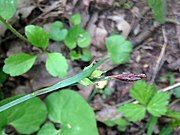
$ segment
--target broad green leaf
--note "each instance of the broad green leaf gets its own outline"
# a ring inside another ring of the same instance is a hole
[[[145,116],[146,108],[143,106],[138,104],[128,103],[127,104],[120,106],[118,110],[126,117],[129,118],[127,119],[134,122],[142,120]]]
[[[156,92],[157,91],[155,86],[153,85],[151,85],[147,83],[144,81],[139,81],[135,82],[130,91],[130,93],[131,97],[139,101],[141,104],[146,105],[147,105],[150,100],[154,95]]]
[[[17,0],[0,0],[0,16],[1,16],[5,19],[7,20],[11,18],[14,14],[16,11],[17,4]]]
[[[173,94],[178,98],[180,98],[180,86],[178,87],[173,89]]]
[[[55,41],[63,41],[67,35],[68,32],[67,29],[63,28],[63,23],[59,21],[55,21],[57,22],[52,23],[50,27],[50,30],[49,35],[50,39],[54,40]]]
[[[60,53],[48,53],[48,57],[46,61],[46,68],[47,70],[52,76],[57,77],[63,78],[64,77],[67,75],[68,66],[66,58]]]
[[[60,130],[56,130],[53,124],[51,123],[47,123],[45,124],[44,124],[38,132],[37,135],[60,135]]]
[[[162,24],[165,23],[166,19],[167,10],[166,12],[167,8],[166,3],[166,0],[148,0],[148,3],[149,5],[152,9],[153,15],[156,20]]]
[[[4,83],[8,77],[8,75],[2,71],[2,68],[0,68],[0,85]]]
[[[50,94],[45,100],[46,103],[48,108],[49,114],[49,116],[48,114],[50,120],[56,123],[60,123],[61,127],[61,135],[98,135],[98,134],[95,117],[94,113],[92,109],[87,103],[80,95],[73,91],[69,90],[61,90],[61,91]]]
[[[30,134],[38,130],[41,124],[45,121],[47,113],[47,110],[45,105],[39,98],[35,97],[35,98],[29,100],[25,102],[15,106],[2,112],[0,112],[0,134],[3,134],[3,129],[8,125],[9,125],[13,126],[16,130],[18,132],[22,134]],[[16,99],[20,96],[15,96],[17,97],[12,97],[4,100],[0,102],[0,106],[1,106],[13,100],[14,99]]]
[[[70,21],[72,25],[79,25],[81,22],[81,17],[79,13],[76,14],[75,13],[72,17],[71,15]]]
[[[91,60],[92,58],[91,52],[87,49],[83,49],[82,52],[81,60],[87,62]]]
[[[28,39],[31,44],[37,47],[45,48],[47,47],[49,42],[49,38],[48,34],[42,27],[33,25],[27,25],[25,28],[25,35],[26,35]]]
[[[72,49],[76,48],[77,45],[82,48],[83,48],[87,47],[90,43],[91,42],[91,38],[88,32],[86,32],[82,27],[81,29],[80,25],[77,25],[73,27],[68,31],[67,37],[66,35],[65,42],[66,46],[70,49]]]
[[[170,95],[171,94],[167,93],[159,92],[161,93],[156,93],[152,98],[148,104],[147,108],[148,112],[152,114],[153,116],[160,117],[160,116],[165,114],[167,111],[167,106],[169,101]]]
[[[130,42],[126,40],[120,35],[115,35],[108,37],[106,40],[106,45],[108,53],[108,55],[109,55],[111,59],[114,64],[120,64],[128,62],[130,54],[132,51],[132,46]]]
[[[33,65],[36,59],[36,56],[31,55],[24,53],[18,53],[20,54],[16,54],[9,57],[5,59],[5,65],[3,67],[3,71],[8,74],[10,74],[10,76],[17,76],[27,72]]]

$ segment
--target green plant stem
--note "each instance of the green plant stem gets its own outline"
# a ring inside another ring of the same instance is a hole
[[[98,62],[91,67],[86,69],[79,73],[71,77],[61,81],[49,87],[38,90],[34,92],[21,97],[2,106],[0,106],[0,112],[4,111],[5,110],[28,100],[37,96],[51,92],[59,89],[62,88],[73,85],[77,83],[83,79],[91,75],[94,70],[107,60],[108,59],[103,59],[105,60],[102,60]]]
[[[30,43],[27,39],[28,38],[26,38],[15,29],[1,16],[0,15],[0,20],[9,30],[19,38],[25,42]]]

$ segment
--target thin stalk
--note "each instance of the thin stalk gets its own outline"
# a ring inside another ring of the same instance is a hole
[[[34,92],[21,97],[8,103],[4,105],[0,106],[0,112],[4,111],[14,106],[24,102],[37,96],[51,92],[65,87],[73,85],[77,83],[83,79],[91,75],[94,70],[107,60],[108,59],[103,59],[105,60],[102,60],[98,62],[91,67],[87,69],[86,69],[79,73],[69,78],[63,80],[49,87],[38,90]]]
[[[27,39],[28,38],[26,38],[15,29],[1,16],[0,17],[0,22],[1,22],[14,34],[19,38],[25,42],[30,43]]]

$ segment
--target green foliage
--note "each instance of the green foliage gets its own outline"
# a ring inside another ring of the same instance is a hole
[[[135,122],[138,121],[142,120],[145,116],[145,114],[146,108],[143,106],[138,104],[128,103],[124,105],[119,108],[119,111],[123,113],[124,116],[128,118],[128,120]]]
[[[35,98],[13,107],[0,113],[0,118],[1,122],[0,123],[0,134],[3,134],[3,130],[5,127],[5,126],[9,125],[13,126],[16,130],[18,132],[22,134],[30,134],[38,130],[41,124],[45,121],[47,113],[47,110],[45,105],[39,98],[35,97]],[[18,98],[17,95],[16,97],[12,97],[4,100],[0,102],[0,106],[1,106],[13,100]]]
[[[92,58],[91,52],[87,49],[83,49],[82,51],[81,60],[87,62],[91,60]]]
[[[5,19],[7,20],[11,18],[14,14],[16,11],[17,4],[17,0],[0,0],[0,16],[1,16]]]
[[[61,90],[60,92],[56,92],[51,94],[47,97],[45,101],[47,105],[49,114],[48,115],[49,119],[54,122],[56,123],[60,123],[62,128],[61,129],[61,135],[98,135],[97,127],[96,126],[96,122],[93,110],[81,96],[75,92],[70,90]]]
[[[63,28],[63,23],[59,21],[55,21],[57,22],[52,23],[50,27],[50,30],[49,35],[50,39],[54,40],[55,41],[63,41],[66,37],[68,32],[67,29]]]
[[[48,57],[46,61],[46,68],[49,73],[53,76],[55,77],[59,77],[61,78],[67,75],[68,66],[66,58],[60,53],[48,53]]]
[[[108,126],[110,127],[117,126],[118,126],[118,130],[123,131],[125,131],[128,124],[128,121],[122,118],[118,118],[120,119],[109,119],[103,122]]]
[[[131,42],[130,42],[126,40],[120,35],[115,35],[108,37],[106,40],[106,45],[108,53],[108,55],[109,55],[111,59],[114,64],[119,64],[126,63],[129,59],[130,54],[132,51],[132,47]]]
[[[76,48],[77,44],[80,48],[85,48],[90,44],[91,40],[90,34],[87,32],[82,28],[81,27],[80,25],[76,25],[74,26],[69,30],[67,35],[65,39],[65,43],[66,45],[69,49],[73,49]]]
[[[170,96],[169,93],[165,93],[159,92],[161,93],[156,93],[152,98],[148,104],[147,108],[148,112],[152,114],[153,116],[160,117],[160,116],[165,114],[167,111],[167,107]]]
[[[16,54],[9,57],[5,59],[5,65],[3,67],[3,71],[6,73],[11,75],[12,76],[17,76],[22,74],[28,71],[33,65],[36,59],[36,56],[34,56],[24,53],[18,53],[20,54]]]
[[[135,121],[133,122],[140,120],[144,118],[146,110],[151,114],[156,117],[160,117],[161,115],[165,115],[168,109],[167,108],[168,103],[170,96],[170,94],[169,93],[157,92],[157,91],[154,85],[150,85],[143,81],[137,81],[132,87],[130,91],[131,96],[139,102],[140,103],[136,104],[128,103],[122,106],[120,106],[119,111],[123,113],[125,117],[126,117],[131,121]]]
[[[0,68],[0,85],[2,85],[6,80],[8,76],[7,74],[2,71],[2,68]]]
[[[51,123],[47,123],[43,125],[40,130],[39,130],[37,135],[60,135],[60,130],[56,130],[53,124]]]
[[[154,95],[157,91],[155,86],[154,85],[150,85],[143,81],[137,81],[133,86],[130,91],[130,93],[131,97],[135,99],[141,103],[143,105],[147,105],[150,100]]]
[[[151,116],[147,124],[147,135],[152,135],[153,132],[158,120],[158,117]]]
[[[71,15],[70,21],[72,25],[79,25],[81,22],[81,17],[79,13],[76,14],[75,13],[72,17]]]
[[[173,133],[173,128],[171,127],[165,127],[160,131],[159,135],[172,135]]]
[[[26,35],[28,39],[31,44],[37,47],[44,48],[46,48],[47,47],[49,42],[49,38],[48,34],[42,27],[33,25],[27,25],[25,28],[25,35]]]
[[[70,56],[71,60],[77,60],[81,58],[81,54],[78,52],[74,50],[73,50],[71,51],[70,52]]]
[[[167,9],[166,4],[166,0],[148,0],[148,4],[152,10],[154,18],[159,22],[162,24],[165,23],[166,19],[166,7]]]
[[[179,120],[180,120],[180,112],[178,111],[171,110],[169,109],[166,113],[165,115],[172,118]]]

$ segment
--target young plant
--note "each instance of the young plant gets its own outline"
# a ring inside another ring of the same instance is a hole
[[[168,93],[162,92],[158,92],[155,86],[153,85],[151,85],[143,81],[137,81],[132,87],[130,91],[130,94],[132,98],[136,100],[135,102],[131,103],[127,103],[119,107],[118,109],[129,121],[136,122],[141,120],[145,118],[146,113],[149,113],[151,117],[148,124],[148,135],[151,135],[153,131],[154,126],[156,125],[157,121],[158,118],[164,115],[170,117],[174,117],[176,116],[176,119],[180,119],[180,115],[176,115],[179,114],[178,112],[177,112],[170,116],[168,113],[169,112],[168,105],[170,97],[170,94]]]

